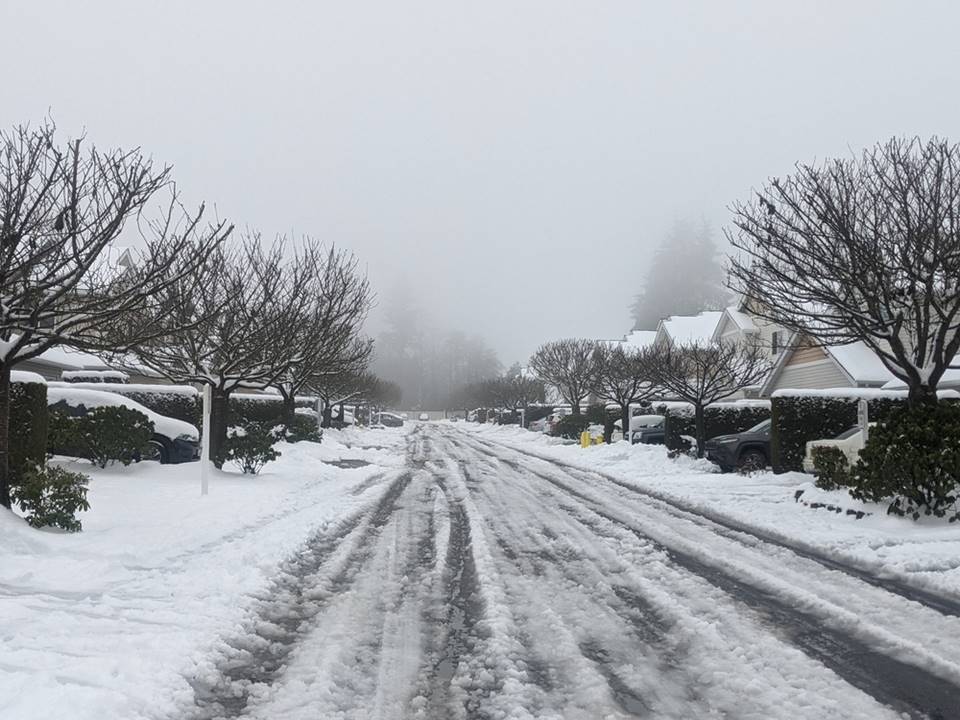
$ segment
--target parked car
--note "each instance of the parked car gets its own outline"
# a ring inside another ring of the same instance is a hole
[[[381,412],[379,415],[379,422],[386,427],[399,427],[403,426],[404,421],[402,417],[396,414],[387,412]]]
[[[833,439],[821,439],[807,442],[805,446],[805,454],[802,464],[804,471],[814,474],[815,470],[813,459],[813,449],[819,447],[834,447],[840,450],[846,458],[848,464],[852,465],[857,462],[859,455],[865,444],[864,435],[861,426],[856,424]]]
[[[661,415],[637,415],[630,418],[630,435],[632,444],[642,443],[647,444],[664,444],[665,440],[665,416]]]
[[[768,466],[770,455],[770,437],[771,421],[768,419],[741,433],[717,436],[710,439],[705,443],[705,454],[708,459],[716,463],[725,473],[736,469],[759,469]]]
[[[142,413],[153,423],[154,431],[148,451],[141,459],[158,461],[164,464],[173,464],[200,460],[199,432],[196,427],[189,423],[157,413],[127,397],[106,391],[48,386],[47,399],[49,409],[60,411],[71,417],[82,417],[92,409],[98,407],[125,407]]]
[[[423,412],[419,414],[419,421],[429,421],[430,417],[428,413],[424,412]]]

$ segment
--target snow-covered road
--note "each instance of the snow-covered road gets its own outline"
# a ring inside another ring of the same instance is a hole
[[[406,468],[377,478],[382,487],[371,503],[314,536],[288,564],[250,611],[249,618],[192,680],[195,708],[177,717],[330,718],[831,718],[960,717],[960,618],[951,604],[910,598],[870,580],[647,495],[602,476],[557,464],[446,424],[424,424],[409,435]]]

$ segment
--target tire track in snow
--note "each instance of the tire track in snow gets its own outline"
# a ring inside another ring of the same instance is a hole
[[[404,473],[394,480],[372,509],[355,515],[340,523],[333,532],[319,533],[308,541],[300,552],[283,565],[276,579],[254,605],[253,616],[245,623],[243,632],[225,643],[214,666],[190,681],[194,691],[194,709],[184,715],[192,720],[238,717],[245,712],[253,694],[274,682],[298,641],[309,631],[309,623],[322,609],[324,601],[317,593],[317,574],[349,540],[351,547],[342,564],[325,585],[324,594],[342,592],[348,587],[364,564],[371,546],[396,509],[397,501],[411,481],[411,473]]]
[[[825,626],[822,617],[794,605],[786,599],[765,589],[754,586],[719,567],[676,547],[666,545],[634,522],[630,522],[589,495],[560,480],[552,474],[540,472],[500,456],[484,441],[480,447],[468,442],[476,450],[497,458],[516,472],[540,478],[596,515],[628,531],[666,554],[674,564],[707,581],[756,612],[771,629],[860,689],[887,705],[916,718],[945,718],[960,717],[960,688],[954,682],[924,668],[900,660],[839,629]],[[589,474],[584,471],[569,472],[566,466],[562,468],[568,477],[575,480]],[[586,522],[592,529],[600,534],[597,525]],[[574,516],[583,521],[583,517],[574,512]]]
[[[656,502],[666,511],[678,518],[693,519],[716,532],[737,541],[744,542],[743,536],[785,549],[796,555],[817,563],[828,569],[840,572],[949,616],[960,617],[960,598],[936,593],[914,585],[907,580],[898,577],[877,575],[869,569],[856,565],[853,560],[842,561],[824,554],[816,548],[775,534],[724,515],[700,508],[695,508],[677,499],[652,489],[638,487],[599,470],[587,470],[553,458],[510,445],[499,446],[484,438],[474,437],[470,439],[489,448],[505,449],[529,458],[558,466],[571,475],[592,481],[598,478],[632,494]]]

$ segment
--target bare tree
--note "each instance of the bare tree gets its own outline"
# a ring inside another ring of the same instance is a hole
[[[160,314],[131,314],[126,324],[155,328],[156,340],[131,347],[131,352],[144,365],[175,381],[209,385],[211,389],[211,421],[210,460],[220,464],[220,450],[226,438],[230,394],[240,388],[263,389],[277,384],[302,358],[303,349],[297,346],[298,332],[311,300],[312,264],[296,256],[292,262],[284,262],[284,243],[281,239],[266,247],[257,234],[246,236],[241,247],[217,252],[210,257],[206,269],[207,282],[171,286],[159,299]]]
[[[746,386],[754,385],[767,375],[771,367],[761,347],[756,344],[727,343],[711,344],[691,343],[682,345],[649,348],[641,352],[641,361],[646,369],[646,375],[665,391],[679,399],[691,403],[694,409],[698,457],[703,457],[706,438],[705,433],[704,410],[707,405],[728,398]]]
[[[530,359],[530,366],[543,381],[554,386],[566,402],[570,404],[574,415],[580,415],[580,404],[588,395],[593,384],[593,367],[592,358],[594,342],[584,339],[565,339],[546,343],[539,348]]]
[[[859,159],[829,161],[821,166],[798,165],[793,176],[771,181],[752,202],[734,205],[736,231],[728,233],[729,242],[741,252],[730,263],[731,287],[753,301],[754,312],[793,331],[806,334],[826,343],[843,344],[861,340],[876,353],[892,374],[908,385],[910,403],[936,403],[936,387],[960,348],[960,147],[942,140],[894,139],[866,151]]]
[[[292,424],[295,411],[295,397],[311,385],[316,377],[325,373],[336,372],[345,367],[358,370],[366,367],[372,353],[372,342],[361,337],[362,327],[372,302],[372,293],[367,278],[359,272],[357,259],[351,254],[332,247],[326,249],[319,243],[309,238],[304,240],[296,254],[295,263],[305,267],[298,273],[308,278],[304,292],[308,293],[308,301],[302,309],[302,316],[296,324],[294,344],[299,355],[299,361],[290,365],[274,385],[283,398],[285,423]]]
[[[97,351],[114,349],[103,329],[123,314],[157,306],[157,299],[166,289],[194,277],[209,255],[232,230],[225,222],[202,226],[203,206],[191,216],[178,202],[166,168],[157,168],[137,151],[84,149],[82,138],[58,146],[53,123],[37,127],[22,126],[0,134],[0,505],[10,507],[9,424],[11,369],[59,344]],[[126,230],[140,233],[143,248],[135,254],[135,266],[121,270],[110,260],[109,247]],[[159,220],[129,228],[160,189],[171,188],[171,198]],[[150,337],[148,328],[142,327],[128,337],[129,343],[142,342]]]
[[[656,395],[658,388],[651,380],[642,352],[635,348],[625,348],[620,343],[614,344],[600,342],[596,344],[593,355],[594,366],[592,392],[600,399],[619,406],[624,437],[629,438],[631,413],[630,406]]]

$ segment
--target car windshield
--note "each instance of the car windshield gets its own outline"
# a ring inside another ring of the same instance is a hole
[[[653,427],[657,427],[661,426],[664,420],[664,417],[660,415],[642,415],[633,417],[631,423],[632,427],[636,428]]]
[[[771,420],[767,419],[756,425],[748,430],[747,432],[752,433],[768,433],[771,425]]]
[[[839,440],[843,440],[848,439],[861,432],[860,426],[853,426],[839,435],[834,439]]]

